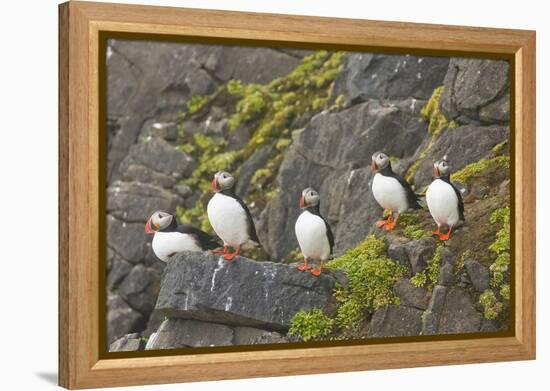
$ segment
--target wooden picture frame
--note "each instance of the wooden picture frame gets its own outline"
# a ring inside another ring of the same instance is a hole
[[[535,32],[528,31],[265,14],[81,2],[71,2],[59,5],[59,353],[59,385],[69,388],[82,388],[166,383],[410,367],[535,359]],[[269,42],[287,42],[305,46],[324,44],[390,52],[408,50],[421,54],[440,53],[507,58],[514,64],[511,120],[510,125],[515,133],[514,156],[515,199],[512,227],[515,235],[514,258],[513,310],[516,328],[507,336],[497,338],[445,339],[426,342],[408,342],[267,350],[128,358],[103,358],[100,353],[100,269],[97,261],[100,257],[104,224],[100,214],[103,192],[100,180],[106,158],[100,135],[100,87],[98,72],[101,33],[105,31],[199,37],[215,42],[219,39],[258,40]],[[299,365],[306,359],[308,366]]]

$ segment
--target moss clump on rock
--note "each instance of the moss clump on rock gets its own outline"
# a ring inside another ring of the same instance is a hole
[[[497,167],[509,168],[510,160],[510,156],[498,156],[490,158],[480,160],[466,166],[460,170],[452,174],[451,175],[452,180],[464,184],[468,184],[471,179],[480,175],[487,171]]]
[[[439,278],[442,255],[441,257],[441,251],[444,246],[443,244],[439,244],[435,251],[433,256],[427,263],[426,269],[413,275],[410,280],[411,284],[417,287],[426,287],[431,290],[433,289]]]
[[[483,314],[486,319],[494,319],[498,318],[504,308],[502,303],[497,298],[495,294],[491,289],[487,289],[480,295],[479,302],[483,308]]]
[[[353,331],[358,325],[364,311],[372,311],[391,304],[399,304],[399,300],[392,290],[393,285],[406,271],[404,267],[384,255],[386,248],[383,239],[370,235],[356,247],[330,262],[326,267],[343,270],[348,278],[349,286],[347,290],[340,288],[335,291],[335,297],[339,305],[336,318],[338,326]]]
[[[494,319],[500,316],[505,307],[502,300],[510,300],[510,286],[508,282],[510,263],[510,210],[508,206],[494,210],[489,220],[491,224],[500,224],[501,228],[496,233],[495,240],[488,248],[497,256],[489,268],[491,275],[490,285],[492,289],[488,289],[481,294],[479,298],[479,303],[484,307],[484,316],[488,319]]]
[[[429,152],[445,128],[446,129],[450,129],[458,127],[458,124],[454,121],[449,121],[440,109],[440,99],[444,86],[435,88],[430,98],[421,111],[421,116],[428,124],[428,132],[432,135],[426,147],[422,151],[418,159],[410,166],[405,175],[407,181],[411,182],[421,162],[427,157]]]
[[[288,335],[300,337],[303,341],[318,340],[329,335],[333,329],[334,321],[326,315],[319,309],[314,309],[310,311],[300,311],[294,315],[291,321],[291,326],[288,332]]]
[[[455,121],[449,121],[442,112],[440,108],[440,100],[444,87],[440,86],[440,87],[435,88],[430,98],[426,104],[422,109],[420,113],[423,119],[429,123],[428,127],[428,131],[430,134],[438,136],[444,128],[455,128],[458,126]]]

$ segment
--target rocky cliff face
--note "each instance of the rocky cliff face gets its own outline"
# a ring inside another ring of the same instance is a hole
[[[356,53],[305,52],[296,50],[119,41],[111,41],[108,53],[108,143],[107,238],[108,342],[113,350],[129,350],[273,342],[327,338],[377,337],[501,330],[507,328],[509,248],[507,235],[509,191],[509,64],[502,61]],[[228,265],[211,255],[182,254],[166,266],[155,258],[142,228],[148,216],[158,208],[176,212],[179,219],[210,230],[204,211],[211,175],[222,168],[238,174],[238,192],[250,205],[265,252],[250,252]],[[454,172],[452,179],[464,189],[466,223],[443,248],[429,235],[434,223],[425,209],[404,217],[398,229],[390,235],[377,231],[373,224],[382,214],[370,191],[370,155],[380,149],[391,155],[394,168],[422,192],[431,180],[431,163],[447,154]],[[305,186],[317,187],[321,195],[321,211],[331,224],[336,239],[334,268],[319,280],[287,266],[297,258],[294,232],[298,195]],[[385,271],[382,285],[363,290],[379,271]],[[361,246],[370,233],[379,238],[366,241],[379,250],[375,254]]]

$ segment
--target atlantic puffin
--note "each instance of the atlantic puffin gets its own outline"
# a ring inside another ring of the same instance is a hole
[[[212,183],[212,190],[215,194],[210,200],[207,206],[207,212],[209,220],[215,232],[224,241],[223,253],[226,260],[230,261],[241,252],[241,248],[250,248],[260,246],[252,216],[248,208],[241,198],[234,193],[235,179],[232,175],[224,171],[220,171],[214,175]],[[232,253],[228,251],[231,246],[236,251]]]
[[[372,172],[375,174],[372,182],[372,190],[374,198],[382,208],[389,211],[387,219],[378,221],[375,225],[388,231],[393,230],[401,214],[410,209],[421,209],[418,196],[414,192],[409,184],[405,179],[393,172],[389,158],[384,152],[375,152],[372,156]],[[397,212],[395,219],[392,215]]]
[[[198,252],[213,249],[221,246],[216,239],[201,230],[188,225],[179,225],[173,215],[164,211],[155,211],[147,221],[145,225],[145,233],[153,235],[152,246],[153,251],[160,260],[167,262],[172,255],[184,251],[194,251]]]
[[[317,191],[310,187],[302,191],[299,203],[302,212],[298,218],[295,225],[295,232],[302,253],[304,257],[304,264],[296,267],[299,271],[310,270],[311,274],[315,276],[319,276],[323,268],[324,262],[328,261],[334,246],[334,237],[329,224],[320,214],[320,197]],[[311,268],[308,263],[315,259],[319,260],[319,268]]]
[[[426,192],[426,201],[429,211],[437,225],[437,231],[433,232],[442,241],[448,240],[452,232],[453,227],[457,226],[457,224],[465,222],[464,213],[464,206],[461,193],[450,181],[450,168],[448,162],[444,159],[435,162],[432,171],[433,180]],[[448,227],[446,234],[440,232],[442,226]]]

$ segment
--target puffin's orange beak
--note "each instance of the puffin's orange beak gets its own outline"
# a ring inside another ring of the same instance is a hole
[[[378,171],[378,167],[374,160],[372,160],[371,168],[373,173],[377,171]]]
[[[439,170],[436,164],[434,164],[432,171],[432,175],[434,178],[438,178],[440,175]]]
[[[300,197],[299,206],[302,210],[305,206],[305,199],[303,195]]]
[[[149,218],[145,225],[145,232],[148,234],[152,234],[154,233],[152,229],[151,228],[151,218]]]
[[[212,182],[212,191],[214,192],[218,192],[219,188],[218,190],[218,184],[217,179],[215,176]]]

